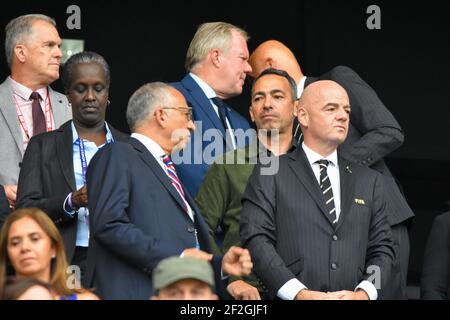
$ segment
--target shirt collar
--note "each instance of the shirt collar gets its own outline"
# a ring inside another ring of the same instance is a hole
[[[326,157],[324,157],[314,151],[305,145],[304,141],[302,144],[303,151],[304,150],[308,160],[311,166],[319,160],[324,159],[330,161],[332,165],[337,166],[338,163],[337,152],[336,150],[332,153]]]
[[[159,144],[152,139],[147,136],[137,133],[132,133],[131,136],[141,142],[148,150],[157,160],[162,160],[166,155],[166,154]]]
[[[114,141],[112,134],[108,125],[106,121],[105,121],[106,139],[106,143],[110,143]],[[79,137],[73,121],[71,121],[72,134],[73,138],[73,143],[75,143],[77,141]]]
[[[193,79],[200,87],[207,97],[209,99],[215,98],[217,96],[215,92],[206,82],[201,79],[196,75],[191,72],[189,74]]]
[[[26,101],[30,100],[30,96],[33,91],[27,87],[21,84],[10,77],[8,77],[10,80],[11,86],[14,93],[25,101]],[[44,87],[37,89],[36,92],[38,92],[41,97],[44,101],[47,97],[47,88],[45,85]]]
[[[298,100],[301,96],[304,90],[305,82],[307,77],[305,76],[303,76],[300,80],[297,86],[297,98]]]

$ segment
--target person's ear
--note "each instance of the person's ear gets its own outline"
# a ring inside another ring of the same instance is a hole
[[[299,107],[297,113],[297,117],[299,122],[301,126],[307,128],[309,124],[309,116],[307,112],[303,107]]]
[[[167,127],[167,123],[168,117],[166,112],[163,111],[165,110],[161,108],[163,107],[157,107],[154,111],[154,115],[157,123],[163,128],[165,128]]]
[[[298,115],[299,101],[297,100],[295,100],[293,106],[293,113],[294,117],[297,117]]]
[[[274,63],[273,59],[269,57],[269,59],[268,57],[265,63],[265,69],[272,68],[274,67]]]
[[[249,110],[249,114],[252,122],[254,123],[255,121],[255,117],[253,111],[252,105],[250,105]]]
[[[219,49],[212,49],[210,53],[210,57],[211,61],[214,66],[219,67],[221,62],[221,53]]]
[[[25,45],[19,44],[14,47],[14,54],[18,60],[22,63],[23,63],[26,61],[27,49]]]

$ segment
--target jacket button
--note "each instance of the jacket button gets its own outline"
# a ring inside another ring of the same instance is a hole
[[[337,268],[337,265],[334,263],[331,264],[331,269],[334,270],[338,269]]]
[[[189,233],[193,233],[195,230],[195,228],[191,227],[190,227],[187,229]]]
[[[335,242],[336,241],[338,240],[338,237],[335,235],[333,235],[332,238]]]

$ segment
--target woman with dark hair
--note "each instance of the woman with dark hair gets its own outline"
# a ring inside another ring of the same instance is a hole
[[[35,278],[45,283],[49,283],[55,295],[55,298],[66,299],[94,300],[98,299],[93,293],[81,288],[80,279],[73,281],[69,278],[68,268],[62,238],[55,225],[47,215],[42,210],[35,208],[30,208],[26,209],[19,209],[11,213],[6,220],[0,233],[0,296],[3,296],[8,276],[14,275],[17,279],[30,278]],[[12,266],[11,274],[8,274],[7,266]]]
[[[116,130],[105,121],[105,114],[109,103],[110,69],[104,58],[95,52],[82,52],[72,56],[65,64],[62,75],[66,95],[72,107],[73,120],[68,121],[55,131],[42,134],[32,138],[25,153],[20,172],[16,208],[37,207],[46,212],[57,226],[63,238],[68,263],[79,266],[83,276],[85,268],[89,238],[88,209],[88,199],[86,185],[86,171],[90,161],[99,148],[114,141],[127,139],[126,135]]]

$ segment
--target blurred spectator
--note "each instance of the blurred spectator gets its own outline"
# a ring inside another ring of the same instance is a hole
[[[3,295],[2,300],[54,300],[54,296],[50,285],[35,278],[22,278],[20,279],[14,279],[7,283]]]
[[[50,284],[55,294],[55,298],[75,300],[75,299],[86,300],[98,299],[95,295],[81,287],[80,272],[71,273],[67,265],[62,239],[56,227],[46,213],[37,208],[17,209],[9,215],[4,224],[0,234],[0,296],[2,296],[5,286],[7,276],[13,275],[19,279],[24,278],[31,277]],[[12,266],[11,274],[8,274],[7,266]]]
[[[156,295],[151,297],[152,300],[217,300],[218,296],[214,292],[215,285],[214,280],[214,272],[212,266],[206,261],[191,257],[171,257],[163,260],[157,265],[153,273],[153,282]]]

